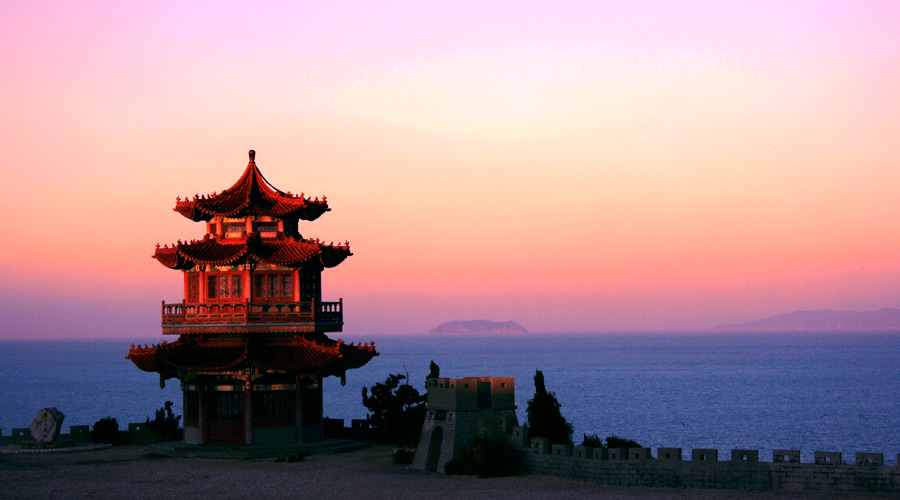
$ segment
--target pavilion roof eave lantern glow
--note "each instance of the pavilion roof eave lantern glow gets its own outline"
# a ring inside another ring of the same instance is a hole
[[[280,218],[313,221],[329,210],[326,198],[313,198],[281,191],[270,184],[255,165],[255,151],[251,150],[249,163],[245,171],[234,185],[220,193],[213,193],[209,195],[195,195],[193,199],[183,199],[178,198],[174,210],[192,221],[209,221],[216,217],[240,218],[250,216],[267,216]]]

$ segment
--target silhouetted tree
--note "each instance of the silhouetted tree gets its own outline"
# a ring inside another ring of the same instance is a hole
[[[538,369],[534,375],[535,390],[535,397],[528,401],[526,410],[530,437],[548,437],[551,444],[572,444],[572,437],[573,429],[571,424],[567,422],[560,412],[560,405],[554,393],[546,390],[543,373]]]
[[[372,413],[366,417],[370,425],[375,431],[379,440],[393,442],[399,445],[408,445],[412,446],[417,443],[425,415],[425,396],[419,394],[418,390],[407,383],[400,384],[409,377],[399,374],[389,374],[384,383],[376,383],[371,389],[371,397],[367,388],[363,387],[362,392],[363,404]]]
[[[181,416],[175,416],[172,409],[173,405],[173,401],[166,401],[163,408],[158,409],[155,414],[155,418],[151,421],[148,416],[146,422],[147,428],[157,434],[162,440],[174,439],[178,439],[178,432]]]
[[[433,361],[435,360],[431,360],[430,365],[430,372],[427,378],[438,378],[440,373],[440,369],[438,365]]]
[[[642,446],[634,440],[629,439],[621,438],[615,435],[611,435],[606,438],[606,446],[609,448],[622,448],[626,449],[635,448],[641,448]]]

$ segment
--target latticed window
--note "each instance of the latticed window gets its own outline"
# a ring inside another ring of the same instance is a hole
[[[199,276],[195,274],[192,274],[187,276],[187,299],[199,299]]]
[[[224,232],[242,232],[247,228],[243,222],[239,222],[237,223],[224,223]]]
[[[224,392],[216,394],[215,406],[211,409],[210,420],[226,420],[237,419],[243,415],[243,408],[242,399],[243,395],[239,393]]]
[[[314,389],[312,390],[304,390],[302,393],[302,402],[303,414],[302,423],[305,425],[319,424],[322,419],[322,397],[320,391]]]
[[[253,393],[253,414],[254,426],[261,427],[296,426],[295,416],[296,398],[294,391],[261,391]]]
[[[254,222],[255,231],[260,232],[277,232],[278,228],[277,222]]]
[[[316,281],[317,276],[315,273],[307,271],[301,271],[299,274],[300,300],[306,301],[311,300],[316,296]]]
[[[207,276],[207,294],[208,298],[212,299],[217,298],[218,294],[217,293],[217,276]]]
[[[229,278],[231,278],[227,275],[222,275],[218,277],[219,298],[226,298],[230,297],[230,293]]]
[[[243,277],[239,275],[234,275],[230,278],[232,279],[231,288],[231,294],[232,298],[239,298],[243,297],[243,286],[242,288],[243,281]]]
[[[257,274],[253,277],[254,297],[272,299],[283,298],[288,299],[292,297],[292,276],[288,273],[268,273],[264,274]]]
[[[254,297],[265,297],[265,275],[257,274],[254,277]]]

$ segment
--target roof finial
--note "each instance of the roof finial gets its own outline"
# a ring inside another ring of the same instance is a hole
[[[255,163],[255,150],[250,150],[249,153],[249,159],[251,163]]]

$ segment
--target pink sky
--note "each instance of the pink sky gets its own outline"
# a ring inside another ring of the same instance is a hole
[[[306,235],[350,243],[355,255],[323,276],[325,300],[345,299],[345,337],[377,333],[416,333],[454,319],[517,320],[532,331],[601,331],[699,329],[802,309],[870,309],[900,306],[900,5],[896,2],[471,2],[268,3],[94,2],[0,2],[0,144],[3,152],[0,338],[158,336],[160,300],[180,300],[181,276],[149,258],[155,244],[198,237],[204,229],[173,212],[175,197],[223,190],[240,177],[252,148],[262,171],[277,188],[327,197],[333,211],[300,229]]]

